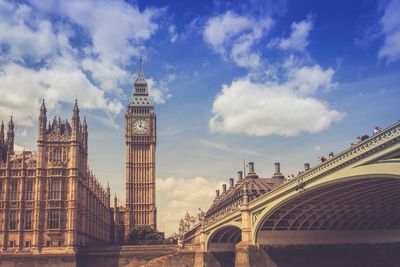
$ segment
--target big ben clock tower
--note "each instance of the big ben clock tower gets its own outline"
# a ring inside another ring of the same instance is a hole
[[[140,59],[140,64],[137,76],[134,83],[134,89],[132,98],[128,105],[125,117],[126,162],[126,199],[125,230],[127,235],[131,228],[137,226],[146,225],[156,229],[156,214],[157,216],[155,201],[155,160],[156,138],[156,113],[152,102],[148,93],[148,85],[145,79],[143,71],[142,59]]]

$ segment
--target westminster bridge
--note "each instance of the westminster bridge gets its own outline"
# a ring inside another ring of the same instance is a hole
[[[225,259],[221,261],[230,261],[230,265],[239,266],[276,266],[264,248],[268,246],[307,245],[368,244],[387,244],[400,243],[400,122],[390,127],[358,143],[312,168],[306,165],[306,170],[292,179],[286,179],[280,174],[279,165],[274,176],[263,182],[252,170],[245,178],[239,177],[235,184],[232,178],[229,189],[224,186],[222,194],[217,193],[217,197],[200,224],[182,235],[182,247],[197,246],[200,252],[217,255],[231,252],[233,259]],[[214,265],[218,265],[217,260]]]

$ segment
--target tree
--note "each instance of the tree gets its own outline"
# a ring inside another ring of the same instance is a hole
[[[164,235],[156,230],[149,226],[137,226],[133,228],[132,228],[129,234],[128,235],[127,241],[131,243],[139,243],[143,242],[146,243],[150,243],[153,241],[163,241],[164,239]]]

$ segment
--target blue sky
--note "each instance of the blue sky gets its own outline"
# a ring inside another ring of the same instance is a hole
[[[86,115],[89,125],[89,163],[102,183],[110,182],[112,190],[124,199],[124,161],[123,114],[132,92],[132,85],[140,55],[144,56],[144,70],[158,114],[157,192],[160,228],[168,233],[175,231],[179,219],[186,211],[195,212],[199,206],[206,210],[218,187],[242,168],[243,159],[256,162],[256,170],[263,178],[272,175],[274,162],[281,161],[283,174],[297,173],[306,161],[316,165],[318,156],[343,150],[359,135],[371,132],[374,126],[386,127],[399,120],[400,78],[400,1],[220,1],[108,1],[104,0],[70,1],[0,1],[0,119],[7,120],[13,113],[17,127],[16,145],[35,151],[38,109],[41,99],[45,97],[49,115],[70,118],[73,99],[78,98],[82,115]]]

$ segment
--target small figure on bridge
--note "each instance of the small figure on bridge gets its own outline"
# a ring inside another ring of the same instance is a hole
[[[362,142],[363,141],[369,138],[369,135],[365,134],[364,133],[361,137]]]
[[[334,153],[332,152],[330,152],[328,156],[329,159],[334,157]]]
[[[377,127],[375,127],[374,130],[373,134],[375,135],[381,132],[383,130],[381,128]]]
[[[325,162],[326,160],[325,156],[319,156],[319,160],[322,162]]]

